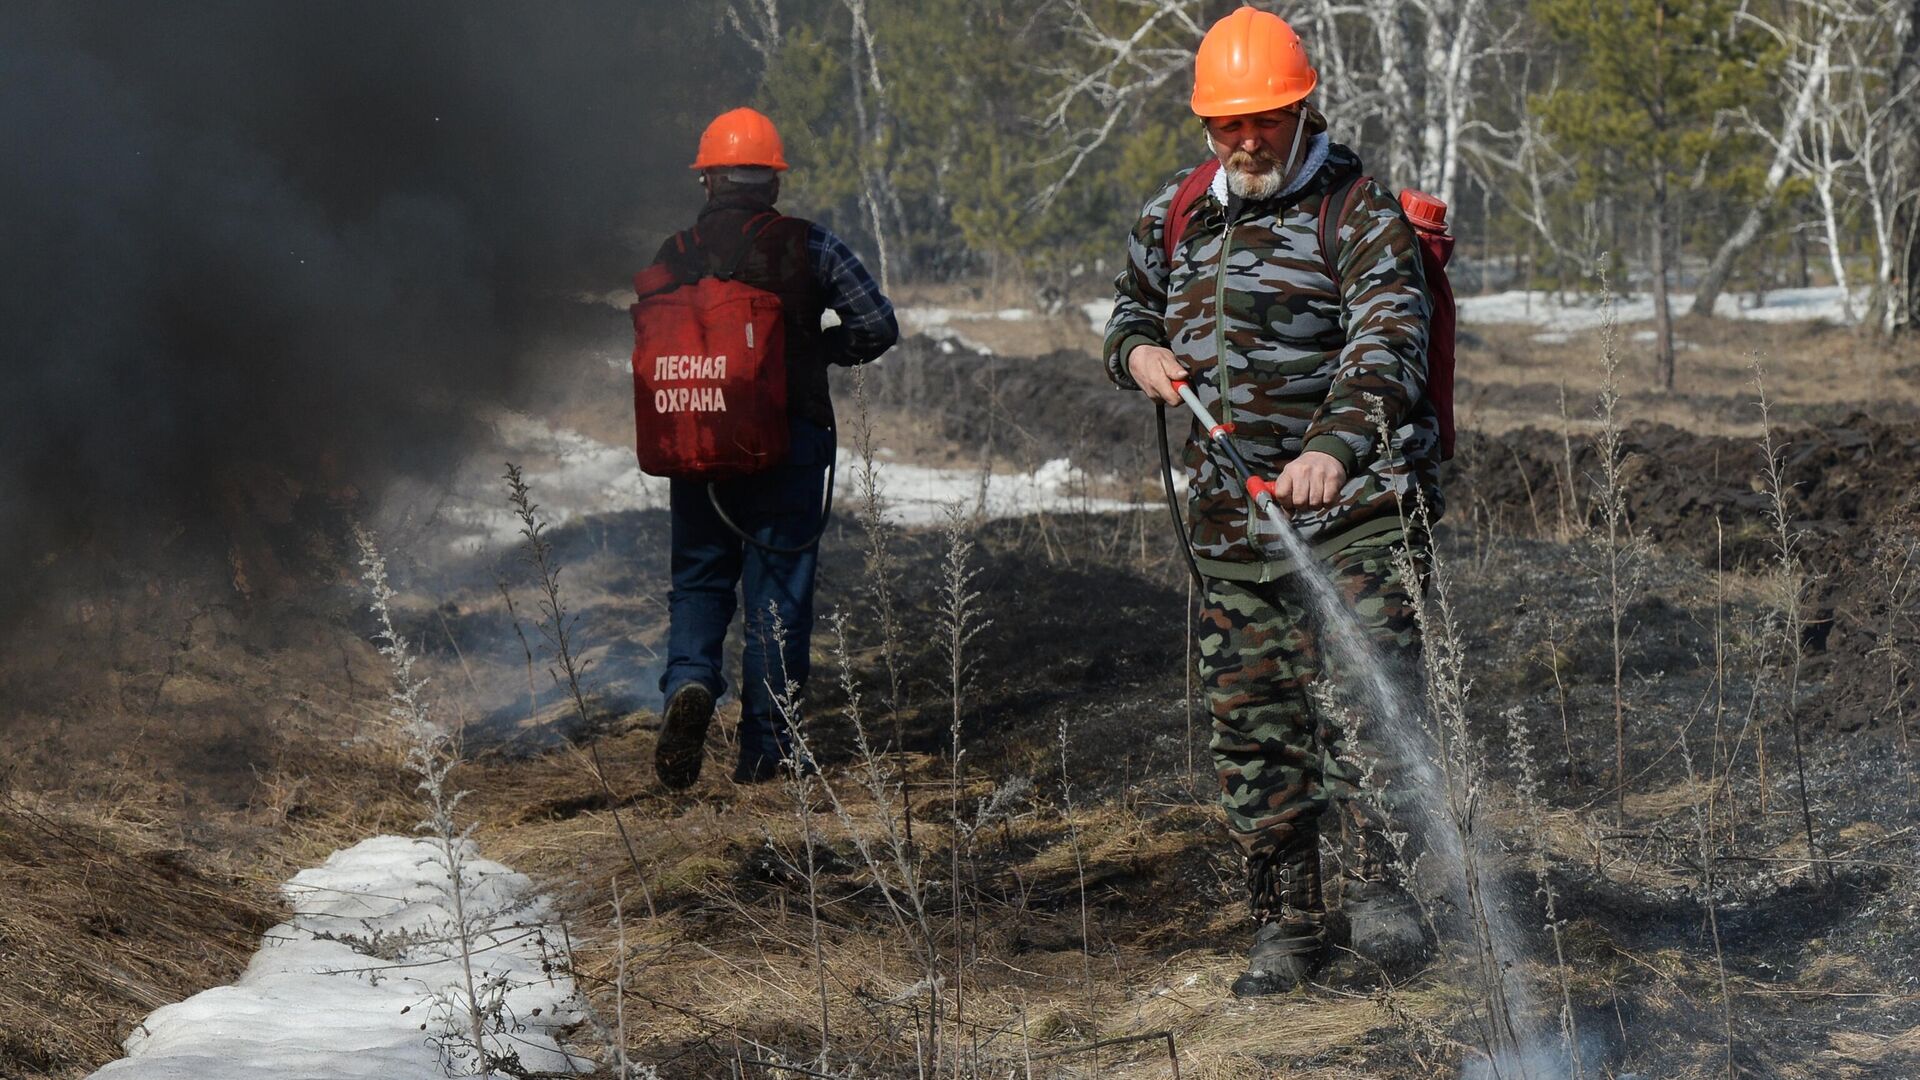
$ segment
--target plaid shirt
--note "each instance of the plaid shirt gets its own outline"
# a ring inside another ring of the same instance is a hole
[[[894,310],[867,269],[842,240],[819,224],[812,224],[808,236],[808,251],[816,278],[823,290],[827,306],[838,315],[844,335],[844,353],[849,362],[864,363],[877,358],[897,342],[899,334]]]

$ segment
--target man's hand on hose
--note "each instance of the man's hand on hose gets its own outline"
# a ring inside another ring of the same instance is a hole
[[[1144,344],[1134,347],[1127,356],[1128,373],[1149,399],[1171,405],[1178,405],[1182,401],[1172,386],[1173,381],[1186,379],[1189,374],[1170,349]]]
[[[1307,451],[1284,466],[1273,488],[1274,498],[1286,509],[1319,509],[1333,504],[1347,479],[1346,467],[1334,456],[1318,451]]]

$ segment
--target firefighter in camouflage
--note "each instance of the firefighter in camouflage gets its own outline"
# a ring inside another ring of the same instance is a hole
[[[1131,234],[1105,342],[1107,371],[1116,385],[1177,406],[1173,380],[1185,380],[1223,424],[1250,468],[1276,480],[1275,496],[1373,639],[1407,678],[1418,678],[1420,643],[1412,592],[1392,555],[1398,546],[1424,547],[1402,519],[1417,490],[1438,515],[1438,418],[1424,394],[1429,305],[1414,233],[1393,196],[1371,180],[1348,185],[1362,170],[1355,152],[1329,139],[1325,120],[1306,100],[1318,81],[1297,35],[1276,15],[1244,7],[1213,25],[1199,48],[1192,104],[1220,166],[1169,250],[1165,228],[1183,173],[1149,200]],[[1388,967],[1404,968],[1426,951],[1416,908],[1390,870],[1382,829],[1341,796],[1356,784],[1366,748],[1354,747],[1308,693],[1324,671],[1312,604],[1236,476],[1196,427],[1184,451],[1193,551],[1207,583],[1199,637],[1200,667],[1212,721],[1212,748],[1229,832],[1245,859],[1255,934],[1247,970],[1232,988],[1242,996],[1286,991],[1312,977],[1326,960],[1328,929],[1318,849],[1322,816],[1337,802],[1360,824],[1362,857],[1348,863],[1358,881],[1343,896],[1355,950]],[[1319,220],[1323,202],[1351,186],[1333,250],[1323,250]],[[1391,433],[1391,446],[1382,446],[1376,408]]]

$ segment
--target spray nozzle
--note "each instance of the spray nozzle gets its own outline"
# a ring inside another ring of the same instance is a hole
[[[1259,475],[1251,475],[1246,479],[1245,488],[1250,498],[1257,502],[1263,502],[1272,500],[1275,487],[1275,482],[1267,480]]]

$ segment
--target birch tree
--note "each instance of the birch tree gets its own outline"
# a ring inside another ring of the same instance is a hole
[[[1920,176],[1920,0],[1910,0],[1897,20],[1895,55],[1889,83],[1898,89],[1890,130],[1894,134],[1890,156],[1895,172],[1908,178],[1908,188],[1895,204],[1890,241],[1900,252],[1895,258],[1897,286],[1889,291],[1889,301],[1883,324],[1891,330],[1920,328],[1920,194],[1915,194]]]
[[[1892,333],[1904,318],[1898,293],[1906,244],[1898,229],[1902,206],[1920,202],[1920,133],[1915,132],[1916,102],[1920,100],[1920,64],[1914,63],[1920,3],[1883,0],[1865,5],[1842,39],[1842,54],[1835,79],[1837,126],[1853,149],[1858,196],[1865,207],[1873,249],[1874,286],[1869,306],[1870,323],[1883,333]]]
[[[1826,77],[1837,23],[1819,17],[1817,8],[1800,8],[1812,17],[1801,20],[1801,27],[1778,27],[1748,9],[1738,15],[1778,42],[1785,56],[1776,85],[1786,103],[1775,123],[1761,119],[1750,105],[1742,105],[1737,112],[1743,125],[1772,149],[1759,198],[1750,204],[1735,230],[1718,247],[1696,290],[1692,314],[1710,317],[1738,259],[1761,234],[1762,227],[1784,182],[1792,173],[1797,153],[1817,101],[1826,89]],[[1815,24],[1811,36],[1805,31],[1808,22]]]
[[[1452,204],[1456,199],[1463,146],[1473,132],[1470,120],[1480,85],[1477,68],[1501,46],[1489,43],[1486,0],[1312,0],[1282,12],[1300,34],[1320,80],[1310,100],[1328,116],[1335,139],[1383,149],[1384,159],[1375,166],[1384,182],[1421,188]],[[1066,139],[1052,159],[1058,170],[1036,198],[1046,206],[1073,182],[1090,158],[1153,98],[1185,105],[1195,52],[1217,6],[1194,0],[1055,0],[1043,10],[1064,26],[1082,51],[1079,62],[1058,64],[1049,71],[1059,82],[1041,117],[1044,127]]]

